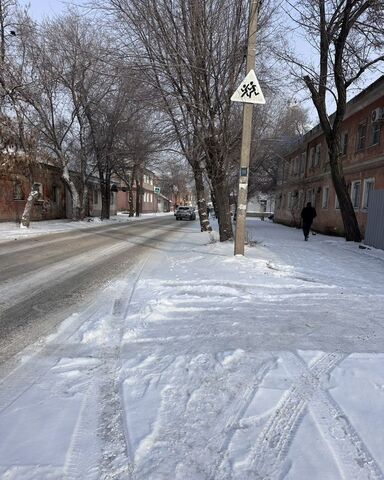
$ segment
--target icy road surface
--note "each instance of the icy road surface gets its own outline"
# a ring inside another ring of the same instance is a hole
[[[246,251],[246,257],[233,257],[233,244],[211,244],[198,230],[198,222],[187,224],[139,262],[129,276],[121,277],[99,292],[94,303],[67,318],[56,333],[22,352],[18,367],[3,380],[0,390],[0,475],[2,479],[39,480],[50,479],[233,480],[363,480],[384,478],[384,252],[360,249],[339,239],[317,235],[304,242],[300,231],[265,222],[249,220],[249,237],[258,243]]]

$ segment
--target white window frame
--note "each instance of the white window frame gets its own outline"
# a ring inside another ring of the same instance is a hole
[[[361,200],[361,180],[358,180],[351,182],[351,192],[350,194],[353,206],[355,210],[358,210],[360,208]],[[358,195],[358,198],[355,198],[355,188],[358,184],[359,188]],[[356,201],[357,199],[357,203]]]
[[[371,183],[372,187],[370,190],[370,191],[374,190],[375,182],[375,178],[371,177],[372,178],[368,178],[364,179],[363,190],[363,191],[362,209],[367,211],[368,207],[368,196],[369,192],[367,188],[367,185]]]
[[[314,165],[317,166],[320,164],[321,154],[321,144],[317,144],[315,148],[315,154]]]
[[[330,190],[329,186],[325,186],[323,187],[322,198],[322,208],[324,209],[328,209],[329,203],[329,194]]]

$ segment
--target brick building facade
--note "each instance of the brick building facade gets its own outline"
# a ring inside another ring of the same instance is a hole
[[[141,193],[141,209],[140,213],[170,212],[172,202],[163,195],[155,191],[156,177],[154,173],[146,169],[142,176],[141,186],[142,184]],[[118,184],[117,190],[117,211],[129,211],[129,190],[125,182],[121,180],[115,179]],[[136,196],[137,192],[135,184],[133,190],[133,203],[135,209],[136,207]]]
[[[343,235],[344,229],[336,194],[332,183],[326,142],[319,125],[306,134],[293,148],[280,163],[276,192],[275,222],[299,226],[301,209],[310,200],[318,213],[313,225],[314,230],[329,234]],[[378,190],[384,189],[384,75],[347,103],[347,109],[342,128],[341,141],[343,169],[361,231],[364,237],[367,218],[369,191],[373,189]]]
[[[53,166],[45,165],[32,167],[31,175],[18,172],[9,172],[0,174],[0,221],[11,221],[20,222],[28,196],[32,188],[31,177],[39,192],[39,197],[34,203],[31,220],[46,220],[64,218],[66,217],[66,200],[67,192],[59,170]]]
[[[62,179],[60,169],[51,165],[42,163],[42,164],[31,167],[31,171],[22,173],[21,170],[9,171],[0,173],[0,221],[12,221],[20,223],[27,199],[33,184],[39,191],[39,195],[33,206],[31,217],[32,221],[72,218],[72,203],[70,193]],[[98,177],[91,177],[88,181],[88,200],[86,208],[86,216],[101,216],[101,195]],[[115,192],[111,192],[110,214],[115,215],[117,211],[117,196]],[[72,177],[76,182],[76,174],[72,172]]]

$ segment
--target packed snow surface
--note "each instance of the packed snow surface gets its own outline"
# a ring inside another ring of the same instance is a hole
[[[233,256],[233,243],[213,243],[199,231],[198,221],[184,226],[143,261],[129,277],[120,278],[100,292],[97,302],[67,319],[56,333],[23,352],[18,367],[2,381],[0,391],[0,478],[7,480],[82,479],[193,480],[217,479],[256,480],[363,480],[384,478],[384,252],[364,249],[340,239],[317,235],[305,242],[299,230],[251,219],[248,223],[249,246],[244,257]]]
[[[135,222],[166,215],[172,215],[172,213],[160,213],[141,214],[140,217],[129,217],[129,214],[120,213],[113,215],[108,219],[101,220],[97,217],[89,217],[82,221],[73,221],[66,219],[46,221],[37,221],[31,222],[29,228],[25,227],[15,222],[0,222],[0,242],[25,238],[29,238],[52,233],[60,233],[82,229],[87,229],[104,225],[115,225],[120,223]]]

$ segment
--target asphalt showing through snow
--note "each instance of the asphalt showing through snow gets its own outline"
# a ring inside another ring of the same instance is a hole
[[[124,224],[95,227],[91,229],[46,235],[23,240],[0,243],[0,365],[8,361],[28,345],[38,340],[41,336],[49,334],[60,322],[82,305],[90,304],[99,289],[115,278],[130,271],[146,255],[153,249],[162,249],[161,245],[172,233],[186,226],[189,222],[175,222],[174,216],[163,216],[152,219]]]

